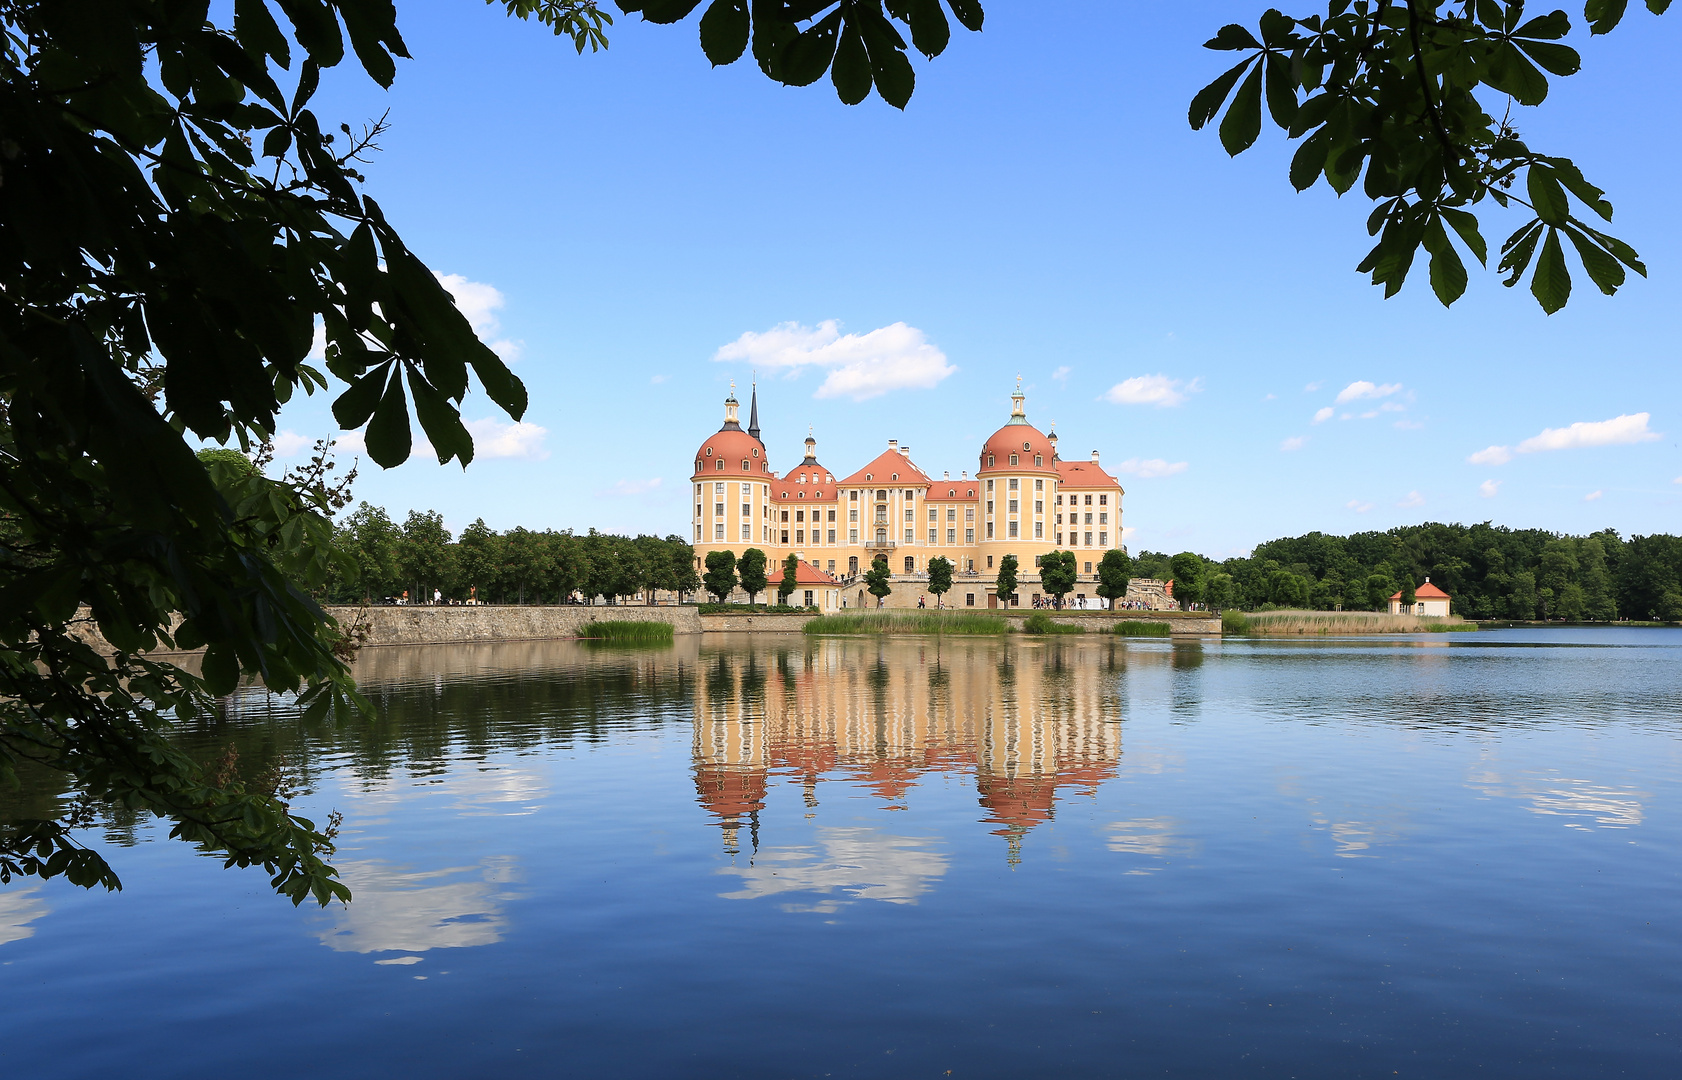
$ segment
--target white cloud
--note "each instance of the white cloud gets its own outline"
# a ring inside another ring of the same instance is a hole
[[[1308,439],[1306,436],[1293,436],[1285,439],[1281,444],[1280,449],[1283,451],[1294,451],[1299,449],[1307,443]]]
[[[1506,446],[1491,446],[1470,456],[1467,460],[1474,464],[1500,465],[1510,461],[1515,451],[1520,454],[1611,445],[1631,444],[1659,440],[1661,435],[1648,429],[1650,413],[1625,414],[1608,420],[1596,422],[1577,422],[1563,428],[1549,428],[1511,448]]]
[[[1317,424],[1321,423],[1331,418],[1335,412],[1334,408],[1330,406],[1325,406],[1315,412],[1312,423]]]
[[[662,384],[668,381],[669,376],[662,374],[658,374],[650,377],[650,383],[655,385]]]
[[[634,497],[656,492],[662,487],[662,478],[657,477],[645,480],[635,479],[622,479],[615,482],[611,488],[598,490],[597,495]]]
[[[1406,412],[1406,405],[1396,402],[1385,402],[1379,406],[1379,412]]]
[[[1363,379],[1350,384],[1340,391],[1335,400],[1337,404],[1344,404],[1354,400],[1383,398],[1396,393],[1402,389],[1402,384],[1375,384]]]
[[[492,340],[500,329],[500,322],[495,313],[505,306],[505,297],[498,289],[489,284],[471,281],[458,274],[438,274],[434,274],[454,299],[458,309],[467,319],[474,332],[507,363],[516,362],[523,352],[523,342],[504,339]]]
[[[1682,476],[1679,476],[1673,480],[1673,484],[1682,484]]]
[[[1117,465],[1117,471],[1145,478],[1154,478],[1174,475],[1185,471],[1189,467],[1187,462],[1171,463],[1163,459],[1147,459],[1131,458]]]
[[[282,430],[276,434],[272,440],[275,458],[283,459],[290,458],[313,445],[313,440],[288,430]]]
[[[465,426],[474,438],[475,460],[504,459],[542,460],[550,456],[543,444],[548,429],[534,423],[523,421],[509,423],[488,417],[483,419],[466,421]]]
[[[1277,395],[1273,393],[1267,393],[1261,400],[1265,401],[1276,400]]]
[[[1370,502],[1362,502],[1358,500],[1352,500],[1345,504],[1347,508],[1359,513],[1365,513],[1371,510],[1375,505]]]
[[[1321,389],[1325,385],[1324,381],[1314,381],[1305,385],[1304,392],[1315,392]]]
[[[1061,385],[1066,386],[1067,380],[1072,369],[1068,366],[1059,366],[1051,375],[1052,380],[1057,382]]]
[[[1584,501],[1596,501],[1602,498],[1604,493],[1603,490],[1597,490],[1588,494],[1584,497]]]
[[[1512,459],[1511,449],[1505,446],[1493,445],[1471,455],[1467,458],[1468,463],[1483,465],[1503,465]]]
[[[1410,492],[1405,499],[1397,503],[1398,508],[1411,508],[1420,506],[1424,504],[1426,499],[1416,490]]]
[[[1481,483],[1479,487],[1480,495],[1485,498],[1491,498],[1496,496],[1501,485],[1502,481],[1490,479]]]
[[[1137,532],[1137,527],[1129,526],[1123,526],[1121,533],[1121,539],[1124,544]]]
[[[318,318],[315,323],[311,348],[305,359],[316,362],[321,362],[325,360],[326,339],[324,322]]]
[[[1425,427],[1424,422],[1405,419],[1400,419],[1394,422],[1393,427],[1402,430],[1416,430]]]
[[[1661,434],[1647,430],[1650,413],[1643,413],[1621,415],[1612,419],[1598,422],[1578,422],[1564,428],[1549,428],[1517,445],[1517,452],[1524,453],[1635,443],[1659,440]]]
[[[841,334],[838,320],[826,320],[813,329],[794,322],[782,323],[763,333],[746,332],[734,341],[717,349],[713,361],[747,361],[757,368],[786,369],[793,375],[810,366],[830,371],[814,395],[818,398],[849,397],[858,402],[901,389],[930,389],[958,370],[938,348],[928,342],[923,331],[900,322],[862,334]]]
[[[1177,406],[1185,402],[1190,394],[1201,390],[1201,379],[1193,379],[1189,383],[1160,374],[1140,376],[1127,379],[1111,387],[1101,398],[1115,404],[1153,405],[1160,408]]]

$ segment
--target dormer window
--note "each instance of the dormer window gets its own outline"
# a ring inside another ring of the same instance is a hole
[[[1010,464],[1014,466],[1018,464],[1018,456],[1014,453],[1010,455]]]
[[[994,465],[995,461],[994,455],[989,454],[987,459],[987,463],[988,467],[992,467]]]
[[[1037,455],[1036,453],[1034,463],[1036,467],[1043,467],[1043,462],[1042,455]]]
[[[749,459],[742,459],[742,471],[750,471],[750,463]]]
[[[891,480],[896,481],[898,480],[898,473],[893,473],[890,477]]]

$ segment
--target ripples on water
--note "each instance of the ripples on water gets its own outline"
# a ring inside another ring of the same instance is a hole
[[[305,814],[345,813],[338,865],[357,896],[349,907],[293,910],[245,875],[167,841],[150,821],[112,818],[98,837],[128,887],[115,897],[34,881],[0,888],[0,1066],[11,1076],[369,1075],[857,1076],[1676,1075],[1682,946],[1677,927],[1682,632],[1496,632],[1432,639],[1207,642],[686,639],[669,649],[615,649],[565,642],[365,650],[357,673],[381,711],[372,723],[305,727],[285,705],[251,691],[188,739],[207,760],[233,742],[252,766],[283,755],[303,777]],[[0,798],[0,816],[49,811],[62,793],[42,779]]]

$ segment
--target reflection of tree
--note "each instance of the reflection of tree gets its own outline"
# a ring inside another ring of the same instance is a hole
[[[407,871],[377,860],[338,862],[338,866],[355,899],[348,905],[328,909],[313,917],[321,927],[315,935],[334,951],[364,953],[388,951],[418,952],[438,948],[454,948],[487,945],[500,941],[508,923],[500,904],[509,897],[501,886],[516,879],[516,868],[512,857],[489,858],[473,867],[457,867],[428,871]]]

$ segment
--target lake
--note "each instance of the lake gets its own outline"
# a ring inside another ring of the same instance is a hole
[[[111,819],[90,835],[126,883],[119,895],[24,879],[0,889],[0,1071],[7,1077],[554,1077],[1678,1076],[1682,1061],[1682,630],[1581,629],[1326,640],[688,638],[656,650],[554,642],[365,649],[357,673],[381,712],[374,723],[305,726],[281,703],[253,690],[186,739],[206,761],[234,743],[249,766],[283,756],[299,771],[305,816],[345,815],[336,863],[356,895],[350,906],[291,908],[257,871],[226,871],[144,820]],[[0,793],[0,814],[52,803],[55,791]]]

